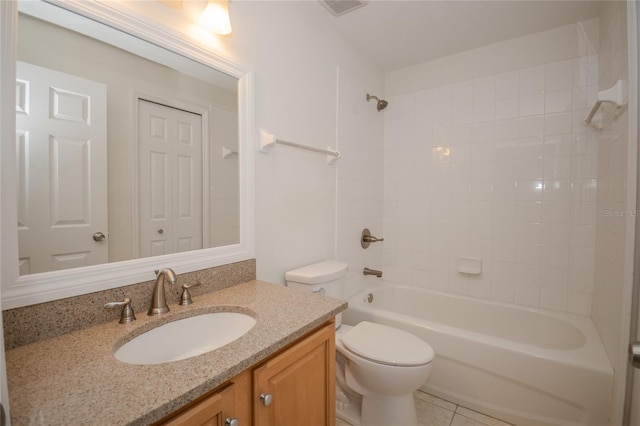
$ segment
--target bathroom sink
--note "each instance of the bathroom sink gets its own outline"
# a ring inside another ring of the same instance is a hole
[[[217,349],[239,338],[245,334],[255,325],[256,321],[252,316],[235,312],[218,312],[216,313],[203,314],[174,321],[152,329],[136,337],[118,348],[114,353],[115,358],[123,362],[133,364],[157,364],[186,359]]]

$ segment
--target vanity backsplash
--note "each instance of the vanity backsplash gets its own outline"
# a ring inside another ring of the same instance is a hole
[[[150,302],[155,278],[149,281],[131,285],[43,303],[3,311],[5,349],[9,350],[23,345],[111,321],[118,321],[120,317],[120,309],[107,309],[103,307],[105,303],[122,300],[126,297],[130,298],[132,307],[137,316],[146,315]],[[189,289],[195,301],[200,295],[256,279],[256,263],[254,259],[178,275],[176,285],[165,283],[167,304],[179,303],[182,284],[194,284],[201,281],[202,285]]]

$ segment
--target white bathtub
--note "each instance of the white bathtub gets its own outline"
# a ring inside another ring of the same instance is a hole
[[[431,375],[423,390],[464,406],[518,425],[582,425],[607,426],[611,409],[613,371],[594,325],[590,318],[467,298],[403,285],[384,284],[379,287],[369,288],[349,299],[349,307],[343,314],[343,323],[354,325],[361,321],[366,320],[400,328],[421,337],[433,347],[436,355]],[[374,295],[371,304],[366,300],[369,294]]]

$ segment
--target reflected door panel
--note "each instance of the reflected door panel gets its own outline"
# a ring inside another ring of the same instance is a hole
[[[203,186],[203,120],[202,115],[139,99],[138,108],[139,157],[139,256],[144,257],[194,250],[203,248],[202,232],[203,214],[202,196]]]
[[[108,259],[107,238],[96,242],[92,236],[98,232],[108,236],[107,221],[107,145],[106,117],[107,89],[103,84],[27,63],[17,62],[17,95],[16,109],[18,188],[18,222],[20,275],[105,263]]]

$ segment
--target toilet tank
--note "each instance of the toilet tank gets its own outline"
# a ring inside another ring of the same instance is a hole
[[[348,269],[348,264],[343,262],[329,260],[305,266],[285,273],[286,285],[295,290],[318,293],[339,299],[344,299],[344,291],[346,274]],[[341,325],[341,313],[336,318],[336,326]]]
[[[345,279],[348,268],[348,264],[343,262],[329,260],[312,264],[285,273],[286,282],[288,286],[294,289],[309,292],[320,292],[328,296],[341,299],[344,299],[344,293]]]

